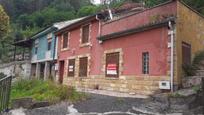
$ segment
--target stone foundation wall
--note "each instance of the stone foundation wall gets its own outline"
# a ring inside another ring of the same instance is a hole
[[[3,73],[8,76],[14,76],[18,77],[29,78],[31,73],[31,66],[30,61],[17,61],[15,62],[14,62],[3,64],[0,65],[0,73]]]
[[[134,76],[120,76],[120,78],[107,78],[103,76],[90,76],[86,78],[72,77],[65,77],[63,82],[65,85],[72,86],[76,88],[89,89],[93,89],[106,90],[119,92],[124,93],[137,94],[148,95],[153,94],[157,92],[160,92],[159,87],[159,81],[165,80],[169,80],[169,77],[161,76],[144,76],[140,77]]]

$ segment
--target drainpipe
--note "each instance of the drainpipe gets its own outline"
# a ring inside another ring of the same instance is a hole
[[[170,70],[171,84],[171,92],[174,92],[174,31],[172,21],[169,21],[170,34],[171,42],[171,61]]]
[[[98,37],[102,36],[101,35],[101,26],[102,26],[100,18],[99,19],[98,15],[96,15],[96,20],[100,21],[99,22]],[[100,45],[101,43],[103,42],[99,40]]]
[[[54,44],[53,57],[52,66],[54,66],[54,71],[55,71],[55,63],[54,63],[56,51],[56,43],[57,37],[55,35],[54,40]],[[53,77],[54,77],[54,76],[53,75]],[[54,79],[55,81],[55,78]],[[55,73],[55,72],[54,72],[54,73]]]

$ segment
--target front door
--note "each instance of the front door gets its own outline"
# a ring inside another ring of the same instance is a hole
[[[61,83],[63,83],[64,69],[64,64],[65,62],[64,61],[60,61],[59,66],[60,64],[59,73],[59,83],[63,84]]]
[[[41,63],[40,66],[40,79],[43,80],[44,78],[44,73],[45,67],[45,63]]]

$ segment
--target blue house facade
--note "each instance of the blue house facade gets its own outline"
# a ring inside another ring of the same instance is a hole
[[[79,18],[74,20],[62,22],[56,23],[49,27],[39,32],[31,37],[30,39],[32,39],[31,54],[31,76],[39,78],[44,80],[51,79],[55,79],[56,74],[58,66],[56,65],[57,61],[57,51],[58,39],[54,34],[57,30],[62,29],[62,28],[78,21],[82,19]]]
[[[55,38],[54,33],[58,28],[53,25],[53,26],[50,27],[40,32],[32,37],[34,40],[32,44],[31,55],[32,56],[31,63],[32,63],[31,68],[31,75],[43,79],[47,79],[52,76],[55,76],[55,64],[57,57],[57,38]]]

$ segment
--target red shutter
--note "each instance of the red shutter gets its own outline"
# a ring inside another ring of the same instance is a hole
[[[79,61],[79,76],[82,77],[87,77],[88,63],[88,57],[82,57],[84,58],[80,58]]]
[[[69,60],[68,69],[68,76],[73,77],[74,77],[75,71],[75,59],[71,59]]]
[[[115,53],[106,54],[106,72],[105,70],[106,74],[106,77],[119,77],[119,52]]]

